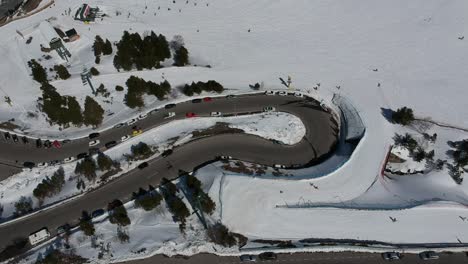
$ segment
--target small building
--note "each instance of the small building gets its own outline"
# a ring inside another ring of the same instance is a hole
[[[28,238],[31,245],[34,246],[46,240],[50,237],[50,234],[47,228],[42,228],[42,229],[38,231],[31,234]]]
[[[71,29],[65,32],[65,36],[64,41],[67,42],[71,42],[76,40],[80,38],[80,37],[77,32],[74,28]]]
[[[96,17],[98,12],[99,12],[99,8],[93,8],[88,5],[89,4],[84,4],[80,7],[79,7],[75,15],[75,20],[78,20],[86,22],[93,21],[94,21]]]

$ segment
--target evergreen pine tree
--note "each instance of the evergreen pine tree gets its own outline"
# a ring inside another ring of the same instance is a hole
[[[87,96],[85,100],[84,113],[83,111],[84,120],[84,124],[86,125],[90,125],[94,127],[98,126],[102,123],[104,115],[104,109],[92,98],[93,97]]]
[[[112,50],[113,51],[111,42],[107,39],[106,40],[106,41],[104,45],[103,46],[102,51],[103,55],[108,55],[112,54]]]
[[[188,50],[183,46],[182,46],[175,52],[174,59],[174,66],[178,66],[179,67],[184,66],[189,64],[188,54]]]

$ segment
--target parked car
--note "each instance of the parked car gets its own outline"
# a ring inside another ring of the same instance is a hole
[[[143,131],[140,129],[138,130],[133,130],[132,132],[132,136],[137,136],[141,134],[142,134]]]
[[[222,115],[222,113],[220,112],[211,112],[211,116],[214,117],[221,117]]]
[[[168,119],[174,117],[176,115],[175,112],[169,112],[163,117],[166,119]]]
[[[159,111],[158,109],[154,109],[149,112],[150,115],[154,114]]]
[[[48,163],[52,166],[59,164],[61,162],[58,160],[53,160]]]
[[[100,135],[101,134],[96,132],[94,133],[89,134],[89,139],[93,139],[99,137]]]
[[[93,211],[91,215],[92,218],[94,218],[104,215],[105,211],[104,209],[97,209]]]
[[[256,260],[256,256],[254,255],[241,255],[240,257],[240,261],[243,262],[255,262]]]
[[[52,147],[52,143],[48,140],[45,140],[43,145],[45,146],[43,147],[47,149]]]
[[[31,234],[28,238],[31,245],[34,246],[46,240],[50,237],[50,234],[47,228],[43,228]]]
[[[260,260],[276,260],[277,258],[277,254],[276,254],[272,252],[264,252],[260,254],[258,255],[260,256],[258,256]]]
[[[5,132],[4,134],[4,138],[7,140],[9,140],[11,137],[9,132]]]
[[[271,106],[266,106],[268,107],[264,107],[263,110],[265,112],[271,112],[277,110],[275,108]]]
[[[42,143],[41,139],[37,139],[36,142],[36,146],[37,148],[41,148],[42,147]]]
[[[62,146],[59,141],[55,140],[56,141],[53,141],[52,145],[56,148],[61,148]]]
[[[106,148],[111,148],[117,145],[117,142],[115,141],[109,141],[111,142],[107,142],[105,145]]]
[[[223,160],[227,160],[232,159],[232,156],[225,156],[221,155],[223,156],[219,156],[219,159]]]
[[[277,95],[284,96],[288,95],[286,91],[280,91],[276,93]]]
[[[419,256],[421,260],[434,260],[439,259],[439,255],[436,252],[432,251],[425,251],[420,253],[419,252]]]
[[[100,140],[92,140],[94,141],[90,141],[89,144],[90,147],[95,146],[99,144],[100,144]]]
[[[193,98],[192,103],[201,103],[202,101],[202,99],[198,98],[194,99]]]
[[[114,128],[120,128],[126,125],[124,123],[120,123],[116,125],[115,124]]]
[[[192,112],[188,112],[187,114],[186,112],[186,117],[188,118],[192,118],[198,116],[196,114]]]
[[[275,91],[267,90],[269,91],[265,91],[265,95],[275,95]]]
[[[303,94],[299,92],[295,92],[294,95],[294,96],[302,98],[303,97],[305,96]]]
[[[138,121],[137,119],[132,119],[126,122],[128,123],[125,124],[129,125],[132,125]]]
[[[42,163],[38,163],[37,166],[38,168],[42,168],[47,167],[48,163],[46,162],[40,162]]]
[[[173,153],[173,150],[171,149],[167,149],[169,150],[165,150],[162,154],[162,157],[166,157]]]
[[[12,138],[14,142],[18,142],[19,140],[17,135],[16,134],[12,134]]]
[[[67,157],[69,158],[65,158],[64,161],[66,163],[71,162],[75,160],[75,157]]]
[[[138,165],[138,169],[143,169],[147,167],[148,167],[149,164],[146,162],[144,162]]]
[[[33,169],[31,168],[35,167],[35,163],[33,162],[27,161],[23,163],[23,166],[26,168]]]
[[[213,99],[210,97],[204,97],[203,100],[205,102],[211,102]]]
[[[393,260],[397,260],[401,259],[401,256],[399,252],[385,252],[381,254],[382,258],[385,260],[391,261]]]
[[[176,104],[167,104],[166,106],[165,104],[165,109],[170,109],[176,107]]]
[[[29,143],[29,141],[27,137],[23,136],[22,138],[22,142],[25,144]]]
[[[278,164],[274,164],[273,167],[278,169],[279,168],[283,168],[283,169],[287,167],[284,165]]]
[[[146,119],[145,118],[149,115],[146,113],[142,113],[144,114],[140,114],[138,117],[138,120]]]
[[[130,135],[126,135],[121,137],[121,142],[124,142],[131,138],[131,136]]]
[[[85,152],[81,153],[80,152],[77,156],[77,159],[83,159],[89,157],[89,154]]]
[[[66,139],[62,141],[62,144],[66,144],[71,142],[71,140],[70,139]]]
[[[71,229],[71,226],[67,223],[63,225],[58,227],[57,230],[57,234],[59,235],[63,234],[67,232]]]
[[[233,98],[236,96],[231,94],[230,95],[226,95],[227,100],[228,99]]]

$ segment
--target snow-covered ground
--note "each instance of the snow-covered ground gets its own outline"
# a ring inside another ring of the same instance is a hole
[[[136,167],[138,163],[127,162],[124,155],[130,153],[130,147],[140,142],[144,142],[154,147],[159,150],[158,155],[166,148],[170,146],[174,146],[182,144],[190,140],[194,131],[207,129],[214,126],[220,121],[231,127],[241,129],[246,133],[281,142],[285,144],[296,144],[305,136],[305,128],[301,120],[297,117],[287,113],[279,112],[273,113],[271,112],[244,116],[222,117],[205,117],[177,120],[153,129],[118,145],[106,151],[105,154],[109,156],[114,160],[121,162],[122,171],[113,177],[116,177]],[[5,217],[11,216],[15,209],[13,204],[22,196],[33,197],[34,207],[38,206],[39,201],[32,196],[32,192],[41,181],[47,177],[51,177],[60,166],[51,166],[46,168],[35,168],[31,170],[27,169],[0,182],[0,190],[1,204],[4,208],[2,216]],[[76,162],[72,162],[63,165],[66,177],[66,183],[62,191],[58,194],[50,198],[45,199],[43,205],[50,204],[67,198],[83,192],[101,184],[100,180],[94,183],[86,181],[86,189],[77,189],[76,182],[80,177],[74,173]],[[104,173],[99,171],[97,179]],[[179,139],[173,140],[175,136]]]
[[[37,25],[45,19],[55,17],[50,23],[66,29],[74,27],[81,36],[80,40],[66,46],[73,54],[70,80],[53,82],[61,94],[77,96],[81,104],[89,88],[83,87],[78,74],[84,66],[93,66],[93,58],[90,47],[96,33],[113,41],[119,40],[123,30],[142,33],[149,29],[168,36],[179,34],[184,37],[192,63],[211,67],[169,67],[151,71],[117,72],[112,66],[112,57],[104,57],[97,67],[102,74],[94,79],[95,84],[103,83],[112,93],[112,104],[98,100],[112,116],[105,119],[102,129],[138,114],[122,105],[123,93],[114,92],[115,84],[123,85],[130,74],[160,83],[165,77],[174,87],[184,83],[214,79],[231,89],[226,93],[239,93],[249,91],[248,84],[263,81],[266,88],[283,88],[277,78],[292,76],[292,85],[328,102],[334,92],[346,96],[356,107],[366,126],[366,134],[347,163],[327,176],[313,179],[290,180],[271,177],[252,177],[230,173],[213,175],[220,185],[211,185],[210,194],[219,201],[220,220],[232,230],[254,238],[270,239],[333,238],[370,239],[391,242],[467,242],[466,217],[467,182],[456,185],[445,169],[440,171],[427,171],[423,174],[386,178],[380,174],[395,132],[404,133],[406,129],[389,124],[382,114],[382,109],[409,106],[419,116],[462,127],[468,127],[468,108],[464,107],[467,96],[466,87],[467,36],[468,2],[462,0],[446,1],[430,0],[362,1],[357,5],[351,1],[280,0],[196,1],[171,1],[115,0],[111,2],[95,0],[86,1],[93,6],[98,5],[110,15],[103,20],[87,25],[60,14],[69,8],[75,9],[83,1],[59,0],[55,6],[29,18],[13,22],[1,28],[0,53],[2,57],[0,87],[12,99],[13,107],[0,103],[0,118],[5,121],[12,118],[29,133],[40,135],[88,134],[89,129],[69,129],[58,132],[56,127],[44,126],[44,117],[29,118],[26,112],[36,110],[35,101],[39,94],[39,86],[30,79],[26,60],[40,56],[37,43],[44,41]],[[468,137],[466,133],[456,130],[433,127],[427,133],[437,132],[439,136],[433,147],[436,157],[444,158],[448,140],[455,141]],[[186,98],[175,91],[169,100],[160,102],[152,97],[145,98],[147,109]],[[150,238],[133,234],[135,238],[121,256],[140,246],[138,242]],[[27,46],[16,30],[34,36],[31,48]],[[285,204],[305,207],[329,204],[328,208],[285,208]],[[162,240],[154,235],[155,253]],[[182,243],[178,250],[187,252],[191,248]],[[399,207],[406,207],[410,209],[388,211]],[[415,170],[423,165],[411,163]],[[355,210],[352,206],[372,210]],[[123,15],[115,16],[116,11],[121,11]],[[135,212],[133,216],[138,220],[140,215]],[[53,53],[53,60],[60,60]]]

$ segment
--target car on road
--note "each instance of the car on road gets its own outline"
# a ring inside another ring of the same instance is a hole
[[[269,106],[265,107],[263,109],[264,112],[271,112],[276,110],[275,107]]]
[[[274,164],[273,167],[279,169],[279,168],[283,168],[283,169],[287,167],[284,165],[278,164]]]
[[[282,96],[286,96],[289,94],[285,91],[279,91],[275,94]]]
[[[163,152],[162,153],[162,157],[166,157],[172,154],[173,152],[173,150],[172,149],[168,149]]]
[[[227,160],[232,159],[232,156],[225,156],[221,155],[223,156],[219,156],[219,159],[223,160]]]
[[[59,141],[55,140],[56,141],[53,141],[52,145],[56,148],[61,148],[62,146]]]
[[[71,142],[71,140],[70,139],[66,139],[62,141],[62,144],[66,144]]]
[[[45,227],[31,234],[28,238],[31,245],[34,246],[46,240],[50,237],[50,234],[47,228]]]
[[[154,114],[159,111],[157,108],[154,109],[148,112],[148,114],[152,115],[153,114]]]
[[[294,95],[294,96],[302,98],[303,97],[305,96],[303,94],[299,92],[295,92]]]
[[[37,148],[41,148],[42,147],[42,143],[41,139],[37,139],[36,142],[36,146]]]
[[[228,99],[233,98],[236,96],[231,94],[230,95],[226,95],[227,100]]]
[[[29,141],[27,137],[23,136],[22,138],[22,142],[25,144],[29,143]]]
[[[45,140],[43,145],[45,146],[43,147],[47,149],[52,147],[52,143],[48,140]]]
[[[115,141],[109,141],[111,142],[107,142],[105,145],[106,148],[111,148],[117,145],[117,142]]]
[[[210,97],[204,97],[203,100],[205,102],[211,102],[213,99]]]
[[[140,114],[137,119],[140,120],[144,119],[149,115],[146,113],[142,113],[144,114]]]
[[[67,157],[69,158],[65,158],[63,161],[66,163],[71,162],[75,160],[75,157]]]
[[[137,136],[141,134],[142,134],[143,131],[140,129],[136,130],[133,130],[132,132],[132,136]]]
[[[115,124],[114,128],[120,128],[126,125],[124,123],[120,123],[116,125]]]
[[[94,218],[104,215],[105,211],[104,209],[97,209],[93,211],[91,215],[92,218]]]
[[[278,255],[273,252],[264,252],[260,254],[259,253],[258,258],[261,260],[276,260]]]
[[[94,141],[90,141],[89,144],[90,147],[98,145],[100,142],[100,140],[92,140]]]
[[[100,133],[94,132],[96,133],[94,133],[89,134],[88,138],[89,136],[89,139],[93,139],[96,138],[100,136]]]
[[[19,140],[17,135],[16,134],[12,134],[12,138],[14,142],[18,142]]]
[[[165,104],[165,109],[170,109],[176,107],[176,104],[167,104],[166,106]]]
[[[59,164],[61,162],[58,160],[53,160],[49,162],[49,165],[52,166]]]
[[[131,138],[131,136],[130,135],[126,135],[121,137],[121,142],[124,142]]]
[[[211,115],[213,117],[221,117],[222,115],[222,113],[220,112],[211,112],[210,116]]]
[[[33,162],[27,161],[23,163],[23,166],[26,168],[33,169],[31,168],[35,167],[35,163]]]
[[[144,162],[138,165],[138,169],[143,169],[147,167],[148,167],[149,164],[146,162]]]
[[[192,112],[188,112],[187,114],[186,112],[186,117],[188,118],[192,118],[198,116],[196,114]]]
[[[401,256],[399,252],[385,252],[381,254],[382,258],[385,260],[391,261],[393,260],[397,260],[401,259]]]
[[[194,103],[201,103],[202,101],[202,99],[198,98],[194,99],[193,98],[191,102]]]
[[[56,231],[57,229],[57,234],[59,235],[63,234],[67,232],[71,229],[71,226],[67,223],[63,225],[58,227],[57,227]]]
[[[4,134],[4,138],[7,140],[8,140],[12,137],[11,136],[9,132],[5,132]]]
[[[432,251],[425,251],[420,253],[419,252],[419,256],[421,260],[435,260],[439,259],[439,255],[436,252]]]
[[[135,119],[130,119],[132,120],[127,121],[126,125],[127,123],[127,125],[131,125],[137,122],[139,120]]]
[[[167,112],[169,113],[165,114],[164,119],[168,119],[174,117],[176,115],[175,112]]]
[[[38,163],[37,166],[38,168],[42,168],[47,167],[48,163],[46,162],[40,162],[42,163]]]
[[[275,95],[275,91],[267,90],[269,91],[265,91],[265,95]]]
[[[241,255],[240,257],[240,261],[243,262],[255,262],[256,260],[256,256],[254,255]]]
[[[77,159],[83,159],[89,157],[89,154],[85,152],[81,153],[80,152],[77,156]]]

